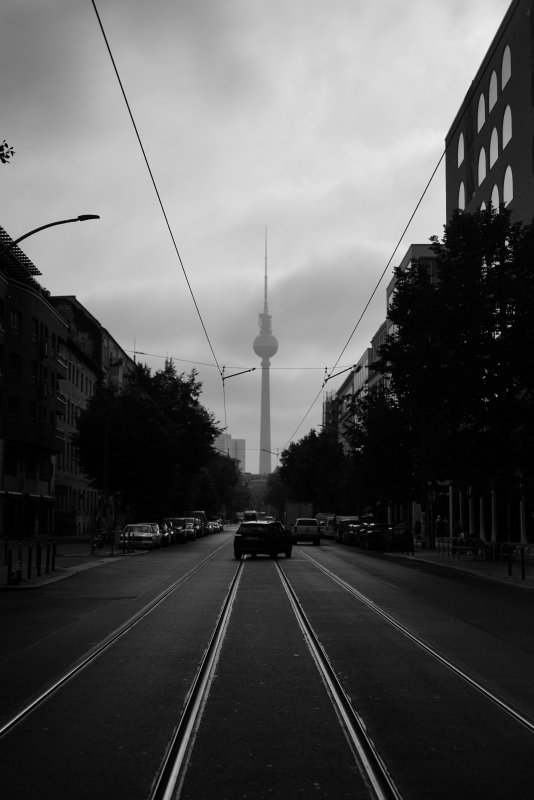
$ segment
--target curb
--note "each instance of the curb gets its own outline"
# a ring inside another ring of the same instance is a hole
[[[458,566],[415,555],[402,554],[399,557],[407,560],[413,563],[418,563],[444,570],[446,570],[450,573],[459,572],[465,575],[496,583],[510,587],[525,589],[534,589],[534,580],[523,580],[520,576],[497,575],[482,571],[466,566]],[[387,554],[391,556],[394,554]]]
[[[86,562],[70,567],[58,567],[55,572],[29,581],[27,579],[18,584],[4,584],[0,585],[0,591],[24,591],[41,588],[41,587],[67,579],[77,574],[115,561],[120,558],[142,555],[147,551],[136,551],[124,554],[120,553],[105,557],[97,558],[93,561]],[[69,554],[65,554],[65,557]]]

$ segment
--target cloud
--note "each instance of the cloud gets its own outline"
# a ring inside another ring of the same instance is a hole
[[[398,1],[310,0],[153,0],[107,0],[97,5],[167,217],[162,212],[91,4],[57,0],[6,0],[0,32],[0,69],[3,75],[1,136],[16,148],[14,162],[0,171],[1,226],[15,236],[46,222],[85,213],[100,213],[100,221],[48,230],[25,241],[25,251],[43,273],[41,282],[54,294],[74,294],[125,348],[146,351],[148,364],[156,370],[170,354],[187,370],[196,362],[204,388],[202,400],[237,438],[247,438],[249,469],[257,469],[261,370],[226,381],[226,403],[211,348],[221,366],[260,367],[252,347],[263,302],[264,230],[269,232],[269,302],[280,350],[271,362],[272,449],[284,446],[319,392],[319,398],[297,434],[320,421],[324,368],[335,364],[389,259],[441,153],[447,129],[508,6],[508,0],[418,0],[401,6]],[[442,232],[445,203],[441,169],[393,259],[388,275],[411,243]],[[340,361],[340,366],[358,360],[384,317],[386,276]],[[178,257],[166,223],[174,235],[182,263]]]

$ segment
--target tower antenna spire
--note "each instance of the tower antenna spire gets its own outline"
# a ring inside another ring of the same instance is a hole
[[[267,253],[267,227],[265,227],[265,263],[264,286],[264,313],[268,313],[267,285],[267,264],[268,260]]]

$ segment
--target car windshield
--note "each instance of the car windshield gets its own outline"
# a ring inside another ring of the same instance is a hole
[[[317,521],[318,520],[314,519],[300,518],[302,519],[297,520],[297,524],[302,525],[308,525],[308,526],[312,525],[317,525]]]
[[[146,525],[131,525],[126,527],[125,531],[128,533],[129,532],[150,533],[152,532],[150,526]]]

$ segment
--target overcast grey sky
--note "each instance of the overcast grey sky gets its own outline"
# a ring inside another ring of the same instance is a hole
[[[261,369],[252,348],[263,303],[264,229],[269,231],[269,304],[279,348],[271,369],[272,450],[280,450],[321,422],[322,394],[298,428],[321,387],[325,369],[334,366],[442,153],[445,135],[509,5],[507,0],[155,0],[95,0],[184,265],[219,365],[228,373],[256,366],[257,371],[226,381],[226,424],[233,437],[247,439],[247,471],[258,472]],[[17,151],[10,166],[0,165],[0,224],[14,238],[48,221],[97,212],[102,220],[53,228],[28,239],[21,246],[43,274],[39,281],[54,294],[74,294],[126,350],[151,354],[137,357],[156,370],[171,356],[181,372],[195,367],[203,384],[202,403],[225,425],[222,384],[159,206],[90,0],[3,0],[0,26],[1,134]],[[423,242],[443,232],[445,201],[443,164],[391,264],[399,263],[411,242]],[[357,362],[385,315],[385,290],[391,268],[335,371]],[[325,387],[335,391],[342,377]]]

